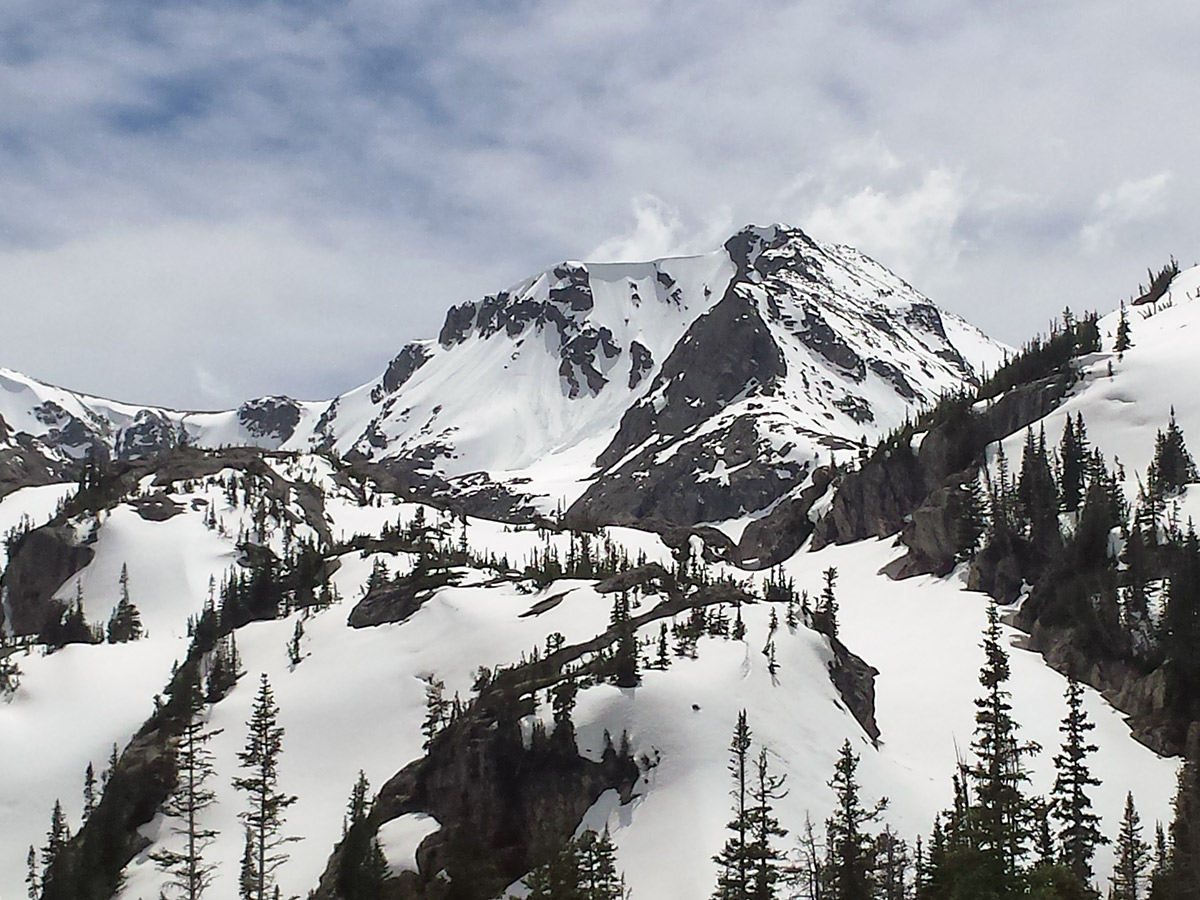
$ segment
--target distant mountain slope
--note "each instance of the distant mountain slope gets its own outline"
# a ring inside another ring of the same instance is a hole
[[[184,441],[203,447],[246,446],[297,451],[319,450],[401,471],[408,483],[461,492],[478,488],[481,477],[534,500],[546,512],[577,501],[577,515],[612,522],[654,519],[680,526],[757,514],[810,483],[817,465],[870,444],[942,393],[974,382],[980,371],[994,368],[1008,349],[939,309],[896,276],[851,248],[820,244],[796,228],[746,228],[710,254],[642,263],[564,263],[497,294],[451,308],[437,339],[407,344],[379,379],[326,402],[300,402],[284,397],[261,398],[223,412],[182,412],[115,403],[56,388],[0,370],[0,489],[53,481],[94,448],[118,458],[142,458]]]

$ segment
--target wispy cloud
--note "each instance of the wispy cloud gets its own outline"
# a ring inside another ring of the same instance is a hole
[[[787,221],[823,238],[855,242],[941,301],[1012,342],[1023,339],[1076,291],[1079,305],[1115,302],[1151,263],[1200,244],[1197,186],[1181,178],[1155,182],[1145,174],[1188,171],[1195,147],[1177,106],[1200,74],[1189,36],[1200,22],[1200,6],[1167,0],[1156,17],[1112,0],[994,5],[861,0],[835,5],[789,0],[739,6],[710,0],[465,2],[350,0],[346,3],[11,0],[0,30],[0,245],[0,363],[85,389],[179,405],[210,404],[193,367],[219,373],[233,394],[330,395],[374,376],[404,340],[433,333],[446,306],[509,284],[556,260],[584,256],[652,256],[703,249],[746,222]],[[109,349],[112,335],[171,350],[144,357]]]

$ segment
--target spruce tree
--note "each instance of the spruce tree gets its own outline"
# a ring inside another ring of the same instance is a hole
[[[1073,422],[1069,415],[1065,423],[1062,437],[1059,447],[1062,471],[1061,476],[1061,508],[1066,512],[1076,512],[1083,498],[1088,448],[1086,430],[1080,413]]]
[[[27,871],[25,879],[28,900],[38,900],[41,893],[41,878],[38,869],[38,860],[37,853],[34,846],[30,845],[27,856]]]
[[[245,748],[237,754],[240,765],[248,774],[233,780],[233,787],[247,793],[249,809],[238,816],[246,828],[252,851],[250,872],[252,887],[248,900],[267,900],[275,884],[274,873],[288,857],[280,848],[292,839],[281,835],[285,810],[298,799],[278,790],[278,767],[284,729],[278,723],[278,710],[267,676],[263,674],[247,727],[248,733]]]
[[[624,900],[624,881],[616,867],[615,849],[606,828],[601,834],[588,829],[574,841],[578,874],[577,899],[582,900]]]
[[[834,791],[836,799],[835,811],[827,822],[830,858],[829,893],[830,900],[871,900],[874,888],[872,876],[873,864],[872,856],[873,838],[863,829],[878,820],[888,803],[884,797],[871,808],[864,806],[859,795],[860,788],[855,777],[860,759],[853,751],[848,738],[842,746],[830,786]]]
[[[816,612],[821,618],[824,629],[818,627],[818,630],[825,630],[830,637],[838,637],[838,604],[834,588],[838,575],[837,569],[832,566],[823,571],[823,586]]]
[[[217,831],[202,826],[200,818],[204,811],[216,803],[216,794],[208,785],[214,770],[211,751],[207,745],[221,730],[206,730],[203,717],[205,704],[198,684],[191,682],[187,687],[188,722],[174,744],[176,779],[175,787],[162,806],[163,813],[171,820],[170,833],[183,838],[184,846],[182,852],[161,848],[149,855],[168,876],[167,887],[186,900],[199,900],[212,882],[216,865],[204,861],[204,852],[217,836]]]
[[[1022,758],[1039,750],[1036,744],[1020,742],[1005,685],[1010,675],[1008,655],[1003,646],[997,606],[993,602],[989,607],[983,643],[986,659],[979,675],[984,695],[976,699],[976,728],[972,744],[975,760],[968,772],[975,789],[974,825],[983,878],[1003,892],[1019,892],[1019,864],[1025,853],[1029,803],[1022,788],[1029,778]]]
[[[97,783],[93,764],[89,761],[85,771],[83,789],[83,803],[81,819],[82,823],[86,823],[94,809],[98,799],[96,793]]]
[[[1188,484],[1200,480],[1195,463],[1185,445],[1183,434],[1176,420],[1174,408],[1172,406],[1167,430],[1157,432],[1154,455],[1148,478],[1153,493],[1160,497],[1169,497],[1178,493]]]
[[[1097,845],[1108,843],[1108,839],[1099,831],[1100,817],[1093,812],[1088,789],[1101,783],[1089,771],[1085,758],[1099,750],[1097,746],[1087,742],[1087,733],[1095,728],[1083,708],[1083,689],[1075,679],[1069,677],[1066,695],[1068,712],[1060,727],[1063,738],[1061,751],[1053,757],[1056,775],[1052,793],[1052,804],[1055,817],[1061,824],[1058,833],[1064,864],[1083,885],[1089,884],[1092,877],[1091,861]]]
[[[1132,346],[1130,335],[1129,319],[1124,301],[1122,299],[1119,309],[1119,318],[1116,333],[1114,349],[1117,355],[1118,361],[1122,360],[1124,352]]]
[[[1147,871],[1151,860],[1150,847],[1142,838],[1140,820],[1130,791],[1127,797],[1119,833],[1116,842],[1116,859],[1111,879],[1112,887],[1111,900],[1142,900]]]
[[[774,845],[774,839],[784,837],[788,831],[782,828],[774,814],[772,802],[784,798],[788,792],[782,788],[786,777],[770,775],[766,748],[760,748],[749,790],[751,805],[748,812],[750,819],[750,843],[747,849],[749,858],[747,893],[750,900],[774,900],[782,874],[783,855]]]
[[[1028,536],[1031,544],[1044,555],[1054,551],[1060,543],[1058,524],[1058,494],[1049,462],[1043,430],[1036,440],[1031,428],[1027,428],[1021,470],[1018,480],[1017,497],[1023,518],[1028,524]]]
[[[127,566],[123,563],[120,576],[120,597],[108,620],[106,634],[108,643],[121,643],[140,639],[144,632],[138,608],[130,601],[129,590],[129,579]]]
[[[72,836],[60,802],[57,798],[52,811],[50,827],[47,834],[47,841],[41,852],[42,873],[41,877],[43,891],[49,884],[51,871],[55,861]]]
[[[746,711],[742,710],[738,716],[730,746],[729,770],[734,782],[730,792],[733,802],[734,816],[726,826],[730,834],[720,853],[713,858],[720,868],[714,900],[748,900],[750,893],[752,822],[749,812],[751,799],[749,791],[750,784],[749,757],[751,734],[747,721]]]
[[[1173,803],[1173,819],[1170,825],[1169,855],[1165,883],[1168,889],[1166,896],[1175,900],[1200,900],[1200,723],[1193,723],[1189,729],[1183,763],[1179,769],[1176,794]]]

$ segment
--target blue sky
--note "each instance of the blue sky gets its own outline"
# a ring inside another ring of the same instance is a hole
[[[500,289],[563,258],[640,258],[711,249],[744,223],[783,221],[869,252],[943,305],[1011,343],[1042,329],[1064,307],[1109,309],[1173,253],[1187,265],[1200,258],[1200,198],[1194,175],[1200,132],[1193,120],[1200,10],[1183,2],[953,2],[949,0],[717,3],[701,0],[458,2],[225,2],[8,0],[0,33],[0,364],[70,387],[144,403],[213,408],[269,392],[325,398],[376,376],[406,340],[435,335],[447,306]]]

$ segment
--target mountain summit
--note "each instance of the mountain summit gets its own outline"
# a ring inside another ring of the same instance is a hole
[[[413,491],[457,495],[475,511],[499,513],[518,505],[547,512],[568,505],[576,516],[607,522],[657,521],[685,526],[758,514],[809,484],[821,463],[872,444],[941,394],[976,382],[981,371],[995,368],[1007,350],[955,316],[945,313],[891,272],[849,247],[819,243],[797,228],[746,227],[710,254],[637,263],[561,263],[504,291],[450,308],[438,338],[406,344],[379,379],[325,402],[299,402],[286,397],[263,397],[224,412],[181,412],[102,401],[0,370],[6,397],[0,407],[0,485],[54,480],[90,451],[122,458],[141,458],[183,441],[202,447],[243,445],[294,451],[321,451],[376,464]],[[673,488],[686,475],[691,490]]]

